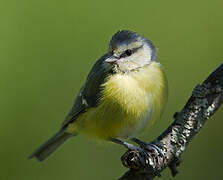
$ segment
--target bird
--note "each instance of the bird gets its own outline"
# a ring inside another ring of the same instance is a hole
[[[126,30],[118,30],[112,37],[109,43],[107,52],[100,58],[96,61],[87,77],[85,82],[76,97],[74,103],[62,124],[58,132],[31,154],[28,158],[35,158],[39,161],[43,161],[67,140],[80,134],[104,141],[108,141],[122,145],[131,150],[138,147],[128,142],[129,140],[141,145],[146,144],[137,138],[137,136],[149,130],[156,120],[160,119],[167,101],[168,93],[168,83],[163,66],[159,62],[157,56],[157,49],[150,40],[132,31]]]

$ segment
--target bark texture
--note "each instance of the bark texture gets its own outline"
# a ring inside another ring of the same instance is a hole
[[[175,113],[173,123],[156,139],[153,142],[149,143],[148,148],[144,147],[136,151],[128,151],[122,156],[121,160],[123,165],[130,169],[118,180],[134,180],[138,179],[143,180],[152,180],[154,177],[159,176],[162,171],[167,167],[169,167],[174,177],[177,173],[177,166],[181,163],[180,157],[183,152],[189,143],[192,139],[199,131],[203,126],[208,119],[216,112],[221,105],[223,101],[223,63],[214,71],[207,78],[201,85],[197,85],[194,89],[191,96],[188,101],[180,112]],[[157,147],[157,151],[150,148],[152,146]]]

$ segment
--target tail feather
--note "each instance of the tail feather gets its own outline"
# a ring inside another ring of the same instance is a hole
[[[44,160],[50,155],[59,147],[70,137],[74,135],[72,135],[67,133],[62,129],[54,135],[47,141],[38,148],[28,157],[29,159],[34,158],[35,158],[40,161],[42,161]]]

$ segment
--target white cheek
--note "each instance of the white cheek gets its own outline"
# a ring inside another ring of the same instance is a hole
[[[147,45],[144,45],[143,47],[143,51],[146,58],[147,59],[150,61],[152,58],[152,52],[151,48]]]
[[[151,61],[151,56],[152,58],[151,53],[152,53],[151,48],[146,45],[144,45],[141,50],[140,48],[136,53],[129,57],[129,60],[139,65],[139,66],[143,66],[150,63]]]
[[[149,64],[151,61],[152,54],[151,56],[152,51],[150,47],[146,45],[143,46],[143,47],[133,54],[131,56],[119,59],[117,63],[118,63],[119,67],[123,70],[129,70],[134,69],[140,67],[144,67],[142,66]]]

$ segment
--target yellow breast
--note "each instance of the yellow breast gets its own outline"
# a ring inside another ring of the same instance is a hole
[[[78,131],[85,134],[98,138],[105,139],[112,137],[126,138],[134,136],[147,127],[148,127],[148,124],[152,124],[155,119],[159,118],[164,106],[166,102],[167,92],[166,80],[163,72],[159,64],[153,61],[152,63],[136,71],[124,74],[116,74],[109,77],[105,84],[102,85],[103,90],[101,99],[98,107],[94,108],[90,108],[87,112],[81,115],[78,119],[77,123]]]

